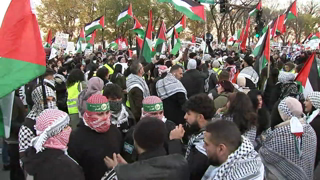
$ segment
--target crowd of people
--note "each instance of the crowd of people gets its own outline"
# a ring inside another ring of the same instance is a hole
[[[320,160],[320,92],[314,91],[305,98],[299,90],[299,85],[293,81],[308,58],[311,52],[298,51],[293,58],[272,48],[270,65],[263,69],[260,74],[253,68],[257,60],[250,52],[240,53],[226,49],[214,49],[208,54],[192,51],[190,45],[176,55],[168,54],[156,55],[149,64],[134,55],[129,58],[126,51],[99,51],[85,56],[81,54],[60,56],[47,60],[47,68],[44,74],[24,86],[24,94],[16,90],[13,109],[11,136],[5,140],[10,156],[10,180],[23,180],[30,176],[37,180],[60,180],[64,179],[91,180],[141,180],[145,179],[192,180],[287,179],[313,179],[313,173]],[[26,97],[26,104],[22,103],[20,96]]]

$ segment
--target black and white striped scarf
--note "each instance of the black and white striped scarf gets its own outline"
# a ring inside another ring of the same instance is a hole
[[[179,80],[175,78],[175,76],[170,73],[168,73],[166,77],[162,79],[159,80],[156,84],[156,88],[158,96],[163,100],[179,92],[181,92],[185,94],[185,95],[187,99],[187,92],[185,88]]]
[[[135,88],[133,87],[138,87],[143,93],[144,98],[149,97],[147,96],[151,96],[150,95],[149,89],[145,81],[142,77],[138,77],[140,76],[134,74],[130,74],[128,77],[127,82],[126,80],[127,92],[129,93],[131,89]]]

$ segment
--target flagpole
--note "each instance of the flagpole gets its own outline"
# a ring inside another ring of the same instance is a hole
[[[206,40],[207,26],[207,21],[205,16],[205,34],[204,32],[205,45],[203,53],[203,57],[202,58],[204,57],[207,46]]]

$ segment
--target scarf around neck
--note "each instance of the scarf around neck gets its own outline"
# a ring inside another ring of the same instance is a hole
[[[170,73],[168,73],[166,77],[162,79],[159,80],[156,84],[156,88],[158,96],[163,100],[179,92],[181,92],[185,94],[185,95],[187,99],[187,92],[185,88],[182,84],[178,79],[176,79],[174,75]]]
[[[120,125],[126,122],[128,122],[129,113],[126,110],[125,106],[122,103],[121,107],[122,106],[120,111],[116,114],[115,115],[112,111],[111,114],[111,124],[116,125],[118,127],[120,127]]]
[[[126,82],[127,89],[128,93],[135,87],[138,87],[143,93],[143,97],[145,98],[149,96],[150,96],[150,94],[149,89],[145,81],[142,77],[138,77],[140,76],[134,74],[130,74],[128,77],[128,78]]]

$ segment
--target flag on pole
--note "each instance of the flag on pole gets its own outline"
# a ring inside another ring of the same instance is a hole
[[[320,79],[318,71],[317,64],[315,57],[315,51],[308,59],[307,61],[297,76],[295,80],[300,86],[300,93],[301,91],[304,95],[305,98],[310,92],[311,92],[320,90]]]
[[[85,41],[85,33],[84,28],[81,28],[79,38],[80,41]]]
[[[136,17],[134,15],[133,19],[134,17],[134,27],[131,29],[136,33],[142,38],[144,37],[145,32],[142,26]]]
[[[241,29],[237,30],[233,36],[229,38],[228,42],[229,41],[236,41],[240,39],[241,34],[241,30],[239,30]]]
[[[257,61],[254,66],[254,68],[258,74],[261,74],[262,69],[265,68],[267,63],[270,63],[270,32],[268,28],[266,32],[261,38],[260,38],[253,52],[253,53],[257,60],[255,61]]]
[[[167,2],[173,4],[173,5],[175,8],[175,9],[184,14],[189,18],[193,20],[204,21],[206,17],[205,13],[205,9],[203,5],[199,4],[199,3],[192,0],[158,0],[158,2]]]
[[[171,54],[175,55],[179,52],[181,45],[180,39],[178,38],[178,34],[174,28],[174,33],[172,34],[171,41],[171,48],[172,46]]]
[[[247,20],[245,31],[242,41],[240,47],[241,50],[245,52],[246,50],[246,45],[247,39],[249,35],[250,21],[250,15]]]
[[[137,55],[139,58],[140,54],[140,53],[142,49],[143,45],[143,39],[142,39],[138,36],[136,36],[136,45]]]
[[[5,13],[0,13],[0,64],[0,98],[5,96],[21,86],[27,83],[31,80],[43,74],[46,68],[46,57],[42,42],[42,41],[38,24],[34,10],[30,0],[11,0],[6,4],[2,4]]]
[[[183,31],[186,27],[186,17],[184,14],[179,21],[172,27],[169,29],[168,30],[166,33],[166,37],[168,38],[172,36],[173,30],[175,28],[177,33],[179,33]]]
[[[312,40],[315,39],[320,39],[320,32],[316,32],[318,33],[313,34],[310,39]]]
[[[149,63],[151,62],[152,54],[151,55],[152,51],[152,12],[150,9],[149,14],[149,18],[148,25],[146,31],[146,33],[144,37],[144,41],[140,57],[139,58],[144,60]]]
[[[204,3],[211,4],[215,4],[215,0],[198,0],[199,3]]]
[[[77,42],[77,53],[82,53],[83,52],[82,45],[80,38],[79,38]]]
[[[196,43],[196,40],[194,39],[196,39],[194,35],[192,35],[192,43]]]
[[[285,24],[287,20],[295,19],[296,18],[298,14],[297,15],[296,0],[289,6],[289,7],[286,11],[285,13],[286,17],[284,22]]]
[[[313,33],[310,33],[302,43],[303,44],[311,40],[311,38],[313,35]]]
[[[118,26],[127,20],[133,17],[132,6],[132,4],[129,4],[128,8],[122,11],[119,15],[117,19],[117,26]]]
[[[245,29],[243,27],[241,31],[240,38],[235,42],[237,43],[241,43],[244,36]]]
[[[102,16],[98,18],[91,22],[86,24],[84,30],[85,30],[85,34],[88,35],[92,34],[95,31],[93,30],[99,29],[103,29],[104,25],[104,16]]]
[[[166,27],[164,22],[162,20],[162,22],[158,31],[156,41],[155,46],[154,46],[156,50],[155,52],[160,52],[161,54],[162,47],[164,42],[165,44],[166,40]]]
[[[276,29],[276,35],[278,36],[284,33],[285,25],[284,23],[286,15],[284,14],[283,14],[279,16]]]
[[[46,40],[46,43],[44,47],[49,48],[51,47],[52,39],[52,33],[51,29],[49,29]]]
[[[262,6],[262,1],[260,0],[254,9],[249,12],[249,16],[254,16],[257,12],[261,10]]]
[[[88,43],[87,44],[86,49],[90,49],[94,44],[94,40],[96,36],[96,31],[94,31],[91,35],[91,37]]]

